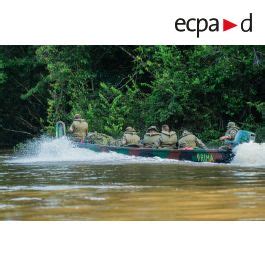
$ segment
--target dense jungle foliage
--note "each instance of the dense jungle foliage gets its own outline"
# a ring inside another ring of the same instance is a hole
[[[13,145],[30,137],[38,136],[43,133],[53,133],[55,121],[62,120],[69,126],[75,113],[79,113],[88,121],[90,130],[106,133],[118,138],[126,126],[134,126],[142,135],[148,126],[155,125],[159,126],[166,123],[179,133],[181,129],[186,128],[191,130],[206,142],[216,139],[222,135],[228,121],[234,121],[242,128],[257,132],[259,141],[265,141],[265,46],[0,46],[0,146]]]

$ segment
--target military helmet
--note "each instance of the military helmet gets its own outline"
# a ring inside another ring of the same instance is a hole
[[[158,132],[158,130],[156,126],[150,126],[147,130],[148,133],[150,130],[154,130]]]
[[[228,128],[236,127],[236,126],[235,122],[228,122],[227,127]]]
[[[135,129],[134,128],[129,126],[130,127],[128,127],[124,130],[127,132],[135,132]]]
[[[75,114],[74,119],[81,119],[81,115],[79,114]]]
[[[191,132],[185,129],[184,129],[182,133],[182,136],[184,136],[192,134]]]

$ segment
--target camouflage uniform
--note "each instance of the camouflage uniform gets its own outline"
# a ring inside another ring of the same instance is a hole
[[[134,129],[135,128],[129,127],[127,127],[124,133],[121,143],[123,145],[139,145],[140,141],[140,137],[139,137]]]
[[[159,146],[163,148],[172,148],[176,147],[177,140],[177,136],[175,131],[169,131],[171,132],[165,131],[162,130],[161,134],[160,135],[159,142]]]
[[[220,140],[225,140],[224,143],[226,145],[224,145],[218,148],[220,149],[229,150],[233,148],[233,144],[232,143],[234,140],[236,136],[239,129],[234,122],[228,122],[227,126],[227,130],[225,134],[225,136],[220,137]]]
[[[230,139],[228,140],[234,140],[236,135],[239,130],[239,129],[234,122],[229,122],[227,126],[227,130],[225,134],[225,136],[230,136]]]
[[[88,126],[87,122],[83,119],[79,118],[75,118],[69,129],[69,133],[70,131],[73,135],[73,137],[79,140],[84,141],[85,138],[88,132]]]
[[[96,132],[92,132],[88,134],[87,139],[88,142],[93,144],[106,145],[117,145],[115,139],[112,137],[108,135],[101,133]]]
[[[144,136],[143,142],[144,146],[145,147],[151,148],[153,147],[157,147],[159,146],[159,142],[160,134],[155,126],[152,126],[148,128],[147,132]],[[150,131],[153,130],[157,132],[148,132]]]
[[[197,147],[206,148],[205,144],[199,139],[194,135],[192,133],[185,130],[184,130],[181,138],[178,142],[179,148],[185,148],[190,147],[188,148],[193,148]]]

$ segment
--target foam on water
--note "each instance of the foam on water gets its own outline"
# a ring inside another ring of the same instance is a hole
[[[126,156],[121,155],[116,153],[97,153],[90,150],[76,147],[74,142],[70,141],[67,137],[56,139],[45,137],[41,137],[41,138],[27,143],[22,152],[19,152],[12,160],[12,162],[23,163],[51,162],[76,161],[87,161],[94,162],[114,160],[121,159],[126,159]]]
[[[87,162],[95,164],[118,163],[127,163],[158,162],[163,160],[159,158],[152,158],[134,157],[116,153],[115,152],[105,153],[98,153],[87,149],[81,148],[76,147],[75,143],[71,141],[66,137],[64,137],[57,139],[45,137],[40,137],[42,138],[28,142],[24,148],[22,152],[18,152],[15,157],[7,161],[11,163],[22,163],[28,164],[42,162]],[[175,161],[169,160],[170,164]]]
[[[265,143],[260,144],[256,143],[243,143],[236,147],[234,151],[235,153],[235,157],[232,162],[231,164],[236,165],[242,166],[259,167],[265,167]]]

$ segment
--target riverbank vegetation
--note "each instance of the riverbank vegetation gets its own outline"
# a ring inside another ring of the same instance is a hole
[[[218,139],[225,130],[226,122],[235,121],[240,127],[257,132],[259,141],[265,141],[265,46],[260,46],[0,46],[0,146],[13,145],[26,139],[37,136],[43,133],[53,133],[55,121],[64,120],[69,125],[75,113],[79,113],[88,121],[90,130],[106,133],[118,138],[126,126],[134,126],[142,135],[148,126],[155,125],[159,126],[166,123],[178,132],[184,128],[191,130],[206,142]]]

